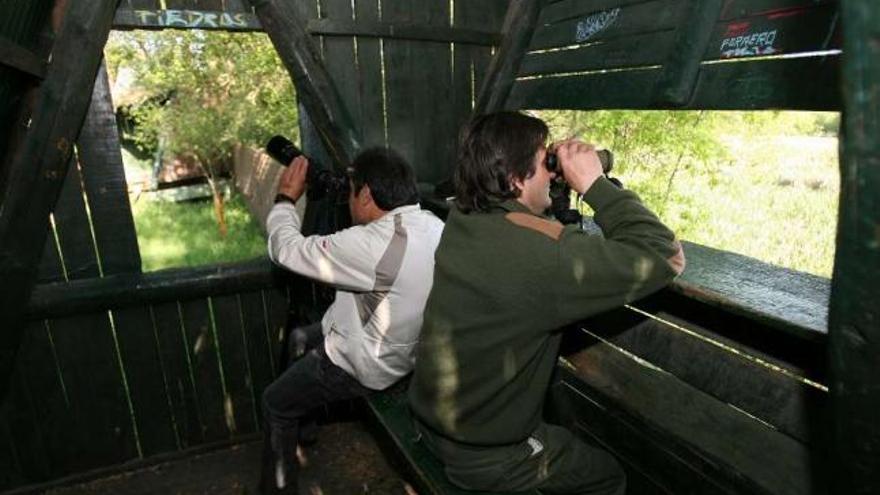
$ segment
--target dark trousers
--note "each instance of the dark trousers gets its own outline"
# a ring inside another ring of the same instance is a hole
[[[315,409],[333,402],[355,398],[369,394],[371,390],[363,386],[348,373],[331,362],[324,351],[323,336],[320,323],[294,329],[289,339],[290,363],[286,370],[272,383],[266,388],[262,396],[262,405],[265,424],[270,431],[276,430],[291,434],[296,438],[301,422]]]
[[[446,475],[453,484],[469,490],[496,491],[524,491],[537,489],[542,493],[580,495],[592,494],[611,495],[623,495],[626,489],[625,474],[615,458],[603,450],[591,446],[578,439],[568,430],[559,426],[541,423],[527,440],[516,444],[490,447],[465,445],[455,442],[433,433],[424,426],[417,425],[428,449],[443,462]]]

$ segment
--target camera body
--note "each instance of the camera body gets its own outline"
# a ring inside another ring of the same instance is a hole
[[[347,198],[349,191],[349,179],[345,174],[323,168],[320,164],[310,159],[310,165],[308,169],[306,180],[308,186],[306,194],[309,200],[317,200],[329,195],[339,198]],[[265,145],[266,152],[283,166],[287,166],[295,158],[303,154],[291,141],[280,135],[275,135]]]

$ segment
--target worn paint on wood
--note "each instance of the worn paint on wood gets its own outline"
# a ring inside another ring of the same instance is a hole
[[[880,358],[880,238],[880,87],[880,7],[877,3],[842,0],[844,31],[843,91],[845,106],[842,123],[840,211],[830,309],[829,353],[833,417],[832,470],[834,493],[868,494],[876,492],[880,486],[880,424],[877,413],[880,408]]]

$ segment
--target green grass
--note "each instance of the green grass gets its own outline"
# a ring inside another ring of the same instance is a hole
[[[638,192],[647,205],[684,240],[746,255],[775,265],[830,278],[833,268],[839,189],[838,146],[836,136],[838,115],[833,113],[799,112],[658,112],[612,111],[588,112],[559,111],[542,113],[551,125],[553,136],[579,136],[600,146],[608,146],[616,153],[613,175],[621,179],[628,188]]]
[[[771,136],[756,141],[745,142],[736,138],[724,139],[732,158],[725,161],[701,164],[679,169],[667,198],[666,189],[673,168],[671,164],[657,163],[652,167],[627,168],[622,162],[614,174],[623,180],[627,187],[639,193],[645,201],[682,239],[756,258],[771,264],[830,278],[833,266],[839,184],[836,138]]]
[[[240,195],[235,195],[224,203],[228,230],[226,237],[221,237],[211,201],[179,203],[146,200],[143,196],[138,201],[132,200],[132,206],[142,262],[142,270],[146,272],[175,267],[191,267],[251,259],[266,254],[266,244],[260,229],[252,219]]]

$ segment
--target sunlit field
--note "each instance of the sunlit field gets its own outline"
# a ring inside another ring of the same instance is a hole
[[[832,273],[839,193],[839,181],[837,140],[827,122],[835,116],[828,114],[798,114],[790,112],[758,116],[759,122],[748,127],[739,120],[726,124],[724,114],[716,112],[712,121],[703,120],[695,125],[711,126],[691,139],[706,141],[699,145],[712,149],[702,157],[688,157],[682,161],[676,151],[685,146],[654,128],[645,139],[635,132],[633,139],[641,141],[633,148],[617,149],[599,139],[597,145],[612,147],[616,160],[613,175],[621,179],[627,187],[639,193],[643,199],[682,239],[756,258],[775,265],[827,277]],[[557,127],[553,130],[557,136],[566,135],[569,129]],[[655,150],[651,146],[651,138],[658,141]],[[578,134],[589,140],[589,131]],[[826,126],[815,125],[811,120],[816,119]],[[681,130],[670,129],[670,134]]]
[[[180,203],[147,200],[143,195],[139,200],[132,199],[132,206],[143,268],[145,272],[174,267],[191,267],[250,259],[266,254],[265,241],[258,226],[251,218],[240,195],[235,195],[224,204],[228,231],[225,237],[220,236],[211,201],[186,202]]]

